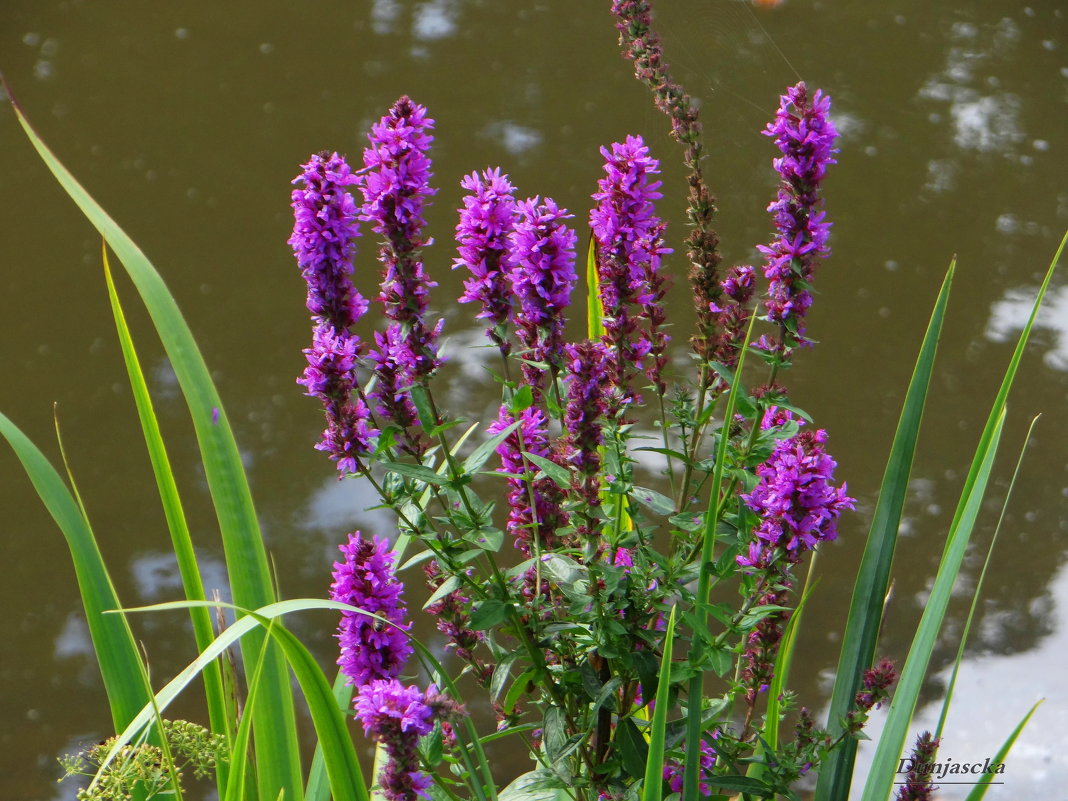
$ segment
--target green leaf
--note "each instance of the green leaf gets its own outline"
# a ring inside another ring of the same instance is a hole
[[[522,774],[510,783],[498,796],[501,801],[556,801],[558,790],[566,787],[556,774],[549,770],[538,770]]]
[[[169,357],[189,409],[203,460],[205,475],[219,523],[234,603],[245,608],[262,607],[275,599],[266,553],[241,458],[221,401],[197,345],[168,288],[142,251],[72,176],[37,135],[13,99],[12,104],[28,138],[59,183],[115,252],[142,298]],[[287,801],[302,801],[301,769],[293,698],[283,657],[272,648],[264,667],[263,685],[252,713],[262,722],[255,740],[260,801],[273,801],[282,790]],[[246,663],[251,664],[258,652],[264,632],[255,632],[241,644]]]
[[[599,288],[599,272],[597,266],[597,241],[591,232],[588,245],[586,271],[587,295],[587,338],[592,341],[599,341],[605,332],[602,305]]]
[[[519,651],[513,651],[497,662],[492,674],[489,689],[491,703],[495,703],[500,696],[509,677],[510,673],[510,668],[519,656]]]
[[[102,260],[107,287],[117,331],[143,433],[159,492],[186,598],[193,600],[207,600],[189,530],[166,449],[145,379],[112,276],[105,243],[102,247]],[[211,731],[225,734],[229,746],[234,733],[236,710],[229,714],[219,665],[215,662],[204,670],[203,677]],[[215,637],[209,608],[197,607],[189,610],[198,650],[203,651]],[[216,769],[218,791],[225,796],[231,764],[220,759]]]
[[[512,611],[512,606],[502,601],[490,598],[480,602],[475,605],[472,612],[470,623],[471,628],[476,631],[488,630],[508,619]]]
[[[562,752],[567,742],[565,711],[554,704],[548,704],[543,720],[543,745],[546,757],[550,764],[556,763],[560,760]]]
[[[524,451],[523,456],[540,469],[549,478],[558,486],[563,489],[568,489],[570,486],[570,472],[564,467],[546,458]]]
[[[510,714],[521,696],[527,693],[528,688],[536,673],[533,669],[528,669],[519,675],[509,688],[502,705],[505,712]]]
[[[433,410],[427,390],[422,385],[416,384],[409,387],[409,393],[420,423],[424,430],[431,431],[437,427],[437,420]]]
[[[515,391],[509,404],[509,409],[514,418],[533,405],[533,387],[528,384],[524,384]]]
[[[380,462],[386,469],[406,477],[415,479],[427,484],[442,485],[449,483],[449,477],[426,466],[387,461]]]
[[[463,464],[463,472],[473,474],[480,470],[485,463],[507,437],[519,426],[519,421],[511,424],[493,437],[479,445],[467,458]],[[524,389],[530,389],[529,385],[524,385]]]
[[[628,495],[636,501],[640,503],[659,515],[666,516],[675,514],[675,504],[671,499],[660,493],[650,489],[638,486],[633,486]]]
[[[648,752],[644,768],[644,780],[642,788],[642,801],[661,801],[664,783],[663,776],[663,756],[665,749],[665,736],[670,697],[673,640],[674,636],[676,609],[672,606],[668,619],[663,641],[663,652],[656,695],[656,702],[649,733]]]
[[[461,586],[461,580],[456,576],[450,576],[439,586],[423,605],[421,609],[425,610],[430,606],[436,603],[449,594]]]
[[[131,631],[124,617],[104,614],[121,606],[90,526],[64,482],[42,453],[7,417],[0,413],[0,435],[6,439],[21,462],[34,488],[66,540],[70,552],[91,638],[110,706],[113,722],[117,731],[124,729],[148,702],[151,696],[145,684],[139,654]]]
[[[924,408],[955,269],[955,261],[947,272],[933,310],[908,388],[879,492],[878,500],[855,583],[828,714],[827,728],[837,737],[841,731],[841,724],[851,708],[865,672],[873,663],[894,552]],[[821,801],[835,801],[848,795],[856,752],[856,742],[847,738],[840,746],[829,754],[821,770],[815,797]]]

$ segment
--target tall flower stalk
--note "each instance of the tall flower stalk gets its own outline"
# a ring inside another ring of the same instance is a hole
[[[811,291],[816,265],[830,253],[827,244],[830,226],[825,217],[820,187],[828,166],[834,163],[836,129],[829,117],[830,99],[818,90],[810,97],[805,82],[799,82],[782,96],[775,120],[768,124],[764,134],[773,138],[782,155],[772,163],[782,179],[776,200],[767,208],[773,215],[777,236],[771,244],[758,246],[765,258],[764,273],[769,280],[768,319],[780,327],[780,338],[776,343],[764,338],[763,347],[788,357],[790,349],[800,345],[811,345],[812,341],[806,337],[805,316],[812,302]]]

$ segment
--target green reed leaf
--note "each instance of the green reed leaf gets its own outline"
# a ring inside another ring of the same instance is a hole
[[[11,99],[17,117],[32,145],[65,191],[113,249],[140,294],[164,346],[190,411],[220,529],[234,603],[244,608],[258,608],[270,603],[275,597],[263,541],[242,462],[219,395],[190,330],[175,301],[156,269],[133,241],[76,180],[38,136],[17,104]],[[302,801],[300,754],[292,693],[283,656],[272,648],[264,669],[263,687],[256,707],[250,711],[261,720],[255,740],[260,801],[274,801],[280,791],[288,801]],[[252,663],[265,633],[257,631],[241,644],[246,663]]]

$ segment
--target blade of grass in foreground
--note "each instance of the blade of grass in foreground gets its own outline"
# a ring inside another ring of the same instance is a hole
[[[21,462],[38,495],[59,527],[68,544],[93,645],[110,705],[113,721],[117,731],[126,727],[149,701],[150,695],[143,679],[142,665],[132,633],[124,618],[103,613],[120,607],[117,595],[89,524],[67,486],[39,449],[4,415],[0,413],[0,435],[6,439]]]
[[[112,276],[105,245],[102,250],[104,272],[116,327],[146,445],[159,491],[186,597],[191,600],[206,600],[204,589],[191,538],[166,449],[145,379]],[[203,677],[210,724],[213,731],[225,734],[228,746],[232,745],[234,718],[228,714],[220,668],[216,662],[204,668]],[[198,650],[203,651],[214,638],[210,609],[195,606],[189,610]],[[218,791],[225,796],[229,764],[220,760],[217,766]]]
[[[998,751],[991,760],[991,764],[996,765],[1005,761],[1007,755],[1034,713],[1044,700],[1043,699],[1035,703],[1006,739]],[[994,778],[997,774],[983,774],[967,797],[964,801],[981,801]]]
[[[873,663],[898,532],[926,398],[955,270],[955,260],[947,271],[925,334],[905,398],[854,588],[837,670],[828,717],[827,728],[837,738],[865,672]],[[849,737],[828,756],[821,770],[816,792],[817,801],[837,801],[848,796],[856,753],[856,741]]]
[[[8,89],[13,108],[29,140],[63,188],[116,253],[141,296],[165,348],[189,408],[221,532],[232,595],[237,606],[257,609],[275,600],[266,554],[240,455],[220,399],[204,361],[185,320],[160,275],[140,249],[84,189],[39,138]],[[284,658],[274,647],[264,663],[263,683],[257,704],[251,712],[260,722],[255,740],[260,801],[275,801],[280,791],[288,801],[302,801],[303,791],[294,705]],[[257,630],[241,643],[246,664],[252,664],[265,633]]]
[[[663,759],[667,719],[670,697],[672,652],[676,608],[672,606],[665,631],[663,651],[656,695],[656,705],[650,727],[648,755],[642,793],[642,801],[661,801],[663,786]]]
[[[864,790],[863,801],[882,801],[889,795],[896,769],[927,668],[983,497],[1005,418],[1006,402],[1040,307],[1068,237],[1066,233],[1043,280],[1028,320],[1021,333],[983,431],[949,530],[943,554],[931,593],[912,644],[887,716],[887,720],[874,755],[872,767]]]

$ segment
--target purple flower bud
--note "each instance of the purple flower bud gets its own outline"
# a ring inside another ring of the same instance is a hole
[[[935,786],[932,780],[937,767],[936,760],[940,739],[935,739],[930,732],[924,731],[918,738],[909,758],[905,763],[909,766],[906,776],[906,781],[901,785],[895,801],[931,801],[934,797]]]
[[[513,291],[520,304],[516,316],[517,334],[529,360],[550,364],[558,372],[564,342],[565,312],[577,279],[575,268],[576,234],[561,221],[573,217],[549,198],[540,203],[537,197],[517,203],[519,216],[510,238],[509,268]],[[539,395],[543,370],[524,364],[524,377]]]
[[[402,599],[403,585],[394,574],[394,557],[387,540],[376,536],[371,540],[362,539],[358,531],[349,535],[348,543],[338,547],[344,555],[344,562],[335,562],[331,590],[332,600],[352,605],[390,621],[396,625],[391,625],[352,610],[343,612],[339,628],[340,656],[337,662],[350,684],[361,686],[377,679],[391,679],[400,674],[413,650],[405,633],[412,624],[403,622],[407,612]]]
[[[783,326],[784,340],[772,347],[779,350],[813,343],[805,337],[804,317],[812,302],[810,290],[817,261],[830,253],[827,244],[830,225],[825,219],[819,188],[828,166],[834,163],[836,130],[829,117],[830,99],[818,90],[810,100],[805,84],[801,81],[784,95],[774,121],[768,125],[764,135],[773,136],[782,156],[772,162],[782,178],[777,200],[767,208],[773,215],[777,236],[770,245],[757,247],[765,256],[764,272],[769,281],[768,319]]]
[[[491,327],[485,332],[506,357],[511,349],[506,328],[513,315],[512,290],[506,257],[515,220],[515,189],[499,168],[483,171],[481,178],[476,172],[464,177],[460,185],[470,193],[465,195],[456,232],[459,256],[455,261],[454,268],[463,266],[469,270],[472,277],[464,281],[465,290],[458,302],[479,302],[482,308],[475,318],[488,320]]]
[[[712,744],[702,739],[700,747],[701,754],[700,759],[700,774],[699,789],[702,796],[708,796],[711,792],[711,786],[708,780],[712,775],[713,769],[716,763],[716,753]],[[664,781],[667,781],[673,793],[681,793],[684,785],[684,766],[679,760],[670,759],[665,761],[662,774]],[[714,739],[718,732],[712,734]]]
[[[587,505],[592,507],[600,504],[599,492],[600,488],[599,471],[601,461],[598,449],[603,443],[602,431],[607,410],[606,401],[606,374],[610,365],[609,353],[604,344],[588,342],[565,346],[568,391],[564,420],[565,436],[564,451],[568,460],[576,469],[574,487]]]

